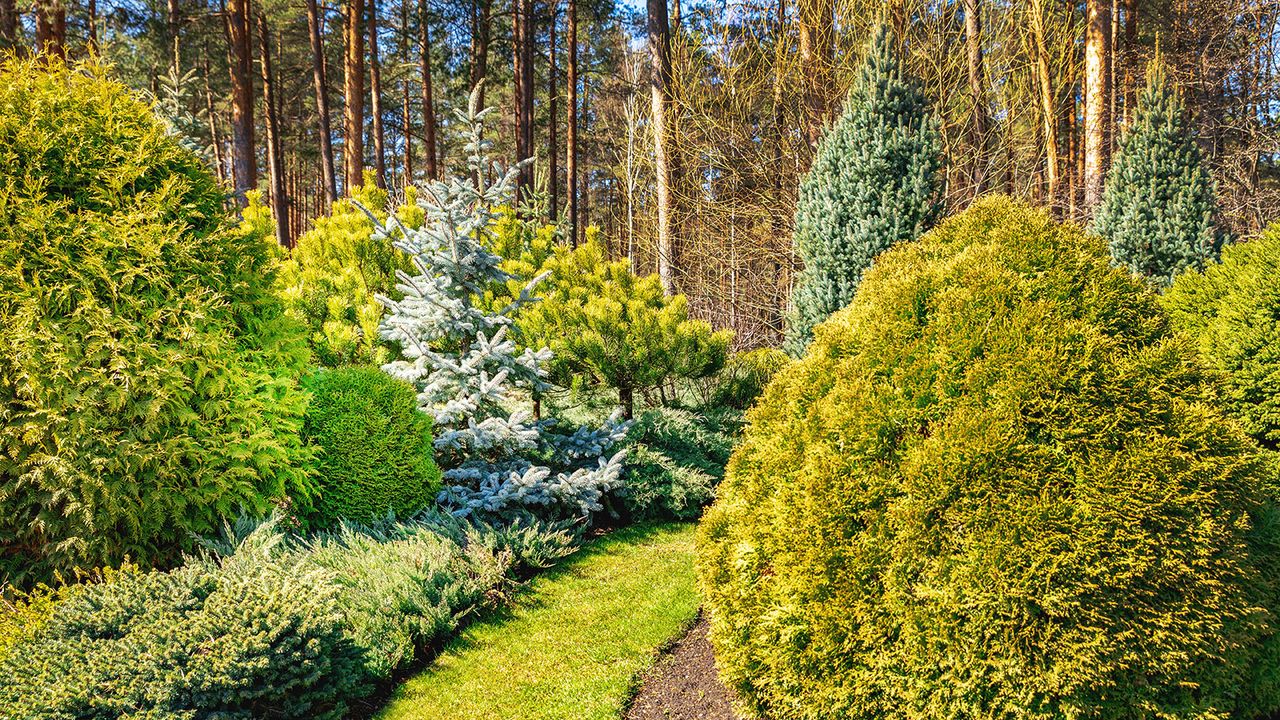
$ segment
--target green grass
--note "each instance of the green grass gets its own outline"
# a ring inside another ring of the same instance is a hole
[[[692,524],[643,525],[617,531],[589,545],[561,565],[534,578],[509,609],[498,616],[471,626],[447,646],[432,666],[400,687],[379,717],[383,720],[614,720],[620,717],[638,675],[652,664],[657,650],[688,626],[699,608],[693,565],[694,528]]]

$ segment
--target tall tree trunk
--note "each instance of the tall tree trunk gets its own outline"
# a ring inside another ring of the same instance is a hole
[[[827,120],[828,110],[827,94],[831,85],[830,79],[834,48],[833,11],[832,0],[798,0],[800,36],[800,54],[805,76],[805,136],[811,149],[816,148]]]
[[[670,104],[670,88],[671,76],[669,27],[666,0],[647,0],[647,26],[651,68],[651,122],[654,138],[656,193],[658,220],[658,273],[665,292],[670,295],[677,292],[676,272],[679,266],[678,245],[673,231],[670,153],[670,140],[667,127]]]
[[[472,26],[470,76],[470,88],[474,88],[487,78],[487,67],[489,50],[491,7],[492,0],[473,0],[472,9]],[[484,107],[484,96],[485,90],[482,86],[478,97],[480,106]]]
[[[577,91],[578,87],[577,66],[578,41],[577,36],[577,0],[567,0],[567,46],[568,51],[567,72],[567,118],[566,141],[567,146],[566,189],[567,194],[570,231],[570,245],[576,247],[579,241],[578,174],[577,166],[578,152],[578,110]]]
[[[0,0],[0,49],[16,49],[19,43],[18,32],[18,11],[14,0]]]
[[[532,0],[515,0],[514,76],[515,132],[516,161],[524,161],[534,156],[533,139],[533,29]],[[524,195],[533,189],[534,167],[527,163],[521,169],[517,178],[516,189],[517,204],[524,199]]]
[[[99,54],[100,49],[99,46],[97,29],[98,21],[97,0],[87,0],[86,6],[87,14],[87,39],[89,52],[95,55]]]
[[[783,230],[785,220],[781,210],[784,206],[784,175],[782,171],[785,150],[784,146],[786,133],[784,111],[784,58],[791,53],[789,44],[786,40],[786,0],[777,0],[776,13],[774,68],[772,81],[773,139],[773,174],[774,206],[771,225],[774,232],[779,235]]]
[[[251,11],[249,0],[228,0],[227,26],[231,58],[230,69],[232,92],[232,170],[235,192],[238,201],[243,205],[245,192],[257,187],[254,112],[254,96],[252,72],[252,53],[250,27]]]
[[[413,168],[412,119],[409,82],[406,78],[402,83],[403,96],[402,100],[403,150],[402,162],[403,186],[408,187],[413,181]]]
[[[266,117],[267,151],[270,186],[270,203],[276,226],[276,239],[282,247],[291,247],[290,212],[283,161],[277,103],[277,95],[271,63],[270,36],[265,14],[260,12],[257,19],[261,76],[263,83],[263,103]]]
[[[1084,211],[1091,214],[1100,201],[1109,158],[1110,98],[1110,69],[1112,57],[1111,38],[1111,0],[1088,0],[1085,45],[1084,191]]]
[[[346,0],[345,8],[344,93],[345,97],[344,120],[344,192],[349,196],[355,187],[363,185],[364,151],[363,133],[364,129],[364,0]]]
[[[1046,11],[1043,0],[1035,0],[1030,10],[1030,17],[1036,52],[1036,73],[1038,82],[1041,114],[1043,120],[1042,129],[1046,152],[1047,195],[1051,203],[1057,203],[1060,179],[1060,155],[1057,128],[1058,119],[1057,104],[1050,67],[1044,15]]]
[[[551,0],[549,7],[548,40],[549,44],[548,83],[547,91],[548,107],[548,220],[552,225],[556,223],[558,215],[559,192],[558,125],[558,78],[557,55],[557,28],[559,0]]]
[[[980,7],[979,0],[964,0],[964,9],[969,89],[972,96],[974,144],[976,151],[972,181],[974,196],[981,195],[984,190],[989,161],[988,148],[988,116],[985,89],[984,61],[982,48]]]
[[[429,180],[439,178],[437,159],[436,115],[434,111],[433,92],[431,39],[428,0],[419,0],[420,44],[420,70],[422,87],[424,152],[426,160],[426,171]]]
[[[1125,44],[1124,51],[1125,105],[1126,115],[1131,117],[1136,105],[1138,89],[1137,77],[1138,59],[1138,0],[1123,0],[1125,22],[1124,27]]]
[[[38,53],[65,59],[66,55],[65,41],[66,37],[66,12],[65,7],[61,0],[38,0],[35,4],[36,12],[36,43]]]
[[[322,184],[327,201],[331,204],[337,199],[337,188],[330,120],[330,105],[328,89],[326,59],[323,40],[323,21],[320,15],[317,0],[307,0],[307,12],[312,60],[312,71],[319,130],[319,136],[322,172]]]
[[[168,49],[171,54],[171,66],[176,69],[181,65],[181,58],[179,40],[181,21],[180,7],[177,0],[167,0],[166,26],[168,45]]]
[[[383,107],[381,89],[381,66],[378,45],[378,13],[377,0],[367,0],[369,62],[370,66],[371,104],[374,148],[375,180],[378,187],[386,189],[385,131],[383,121]]]

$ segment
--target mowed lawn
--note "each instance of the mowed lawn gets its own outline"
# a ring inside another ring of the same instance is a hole
[[[559,566],[534,578],[510,607],[500,615],[471,626],[450,643],[433,664],[399,688],[378,718],[385,720],[613,720],[620,717],[638,675],[652,664],[656,651],[690,624],[699,609],[693,565],[695,525],[689,524],[640,525],[615,532],[588,545]]]

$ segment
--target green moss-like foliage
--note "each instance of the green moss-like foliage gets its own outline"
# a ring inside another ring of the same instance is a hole
[[[1149,68],[1147,86],[1139,97],[1135,119],[1122,138],[1120,146],[1106,180],[1104,194],[1094,222],[1094,230],[1108,240],[1116,262],[1166,287],[1182,269],[1203,267],[1217,258],[1220,248],[1213,221],[1215,207],[1214,186],[1208,168],[1204,166],[1191,124],[1184,116],[1184,107],[1158,59]]]
[[[224,210],[224,194],[209,171],[124,86],[103,78],[103,68],[9,59],[0,64],[0,581],[33,582],[78,567],[117,565],[128,555],[144,565],[170,562],[199,535],[216,528],[227,515],[267,512],[273,499],[309,494],[305,452],[298,438],[305,399],[294,381],[306,362],[306,347],[269,287],[276,259],[272,244],[250,226],[238,227]]]
[[[1258,450],[1217,407],[1216,389],[1185,340],[1172,334],[1152,290],[1111,262],[1103,243],[1026,206],[993,197],[877,259],[850,306],[819,327],[809,355],[777,376],[755,409],[700,533],[700,574],[721,671],[753,710],[773,719],[807,718],[956,720],[984,718],[1253,718],[1280,705],[1275,678],[1275,514],[1262,487]]]
[[[797,200],[794,244],[805,265],[792,293],[792,313],[787,326],[787,351],[799,356],[811,340],[813,326],[851,302],[862,276],[877,255],[897,242],[913,240],[933,224],[941,209],[940,136],[926,98],[915,82],[907,77],[895,48],[896,42],[887,28],[877,28],[866,58],[841,115],[819,144],[810,170],[801,183]]]
[[[416,397],[412,387],[374,368],[349,367],[319,372],[305,383],[312,395],[303,427],[303,437],[320,448],[316,481],[318,488],[311,520],[317,527],[327,527],[342,519],[364,523],[392,513],[401,516],[431,506],[440,487],[441,472],[432,458],[432,418],[416,409]]]
[[[706,377],[723,367],[732,335],[730,331],[715,331],[704,321],[690,318],[685,296],[666,296],[656,275],[638,277],[624,260],[608,262],[601,244],[592,240],[574,249],[559,245],[540,267],[549,277],[535,290],[543,299],[522,309],[516,321],[523,341],[533,347],[549,347],[555,355],[550,364],[551,379],[565,386],[573,383],[576,378],[614,388],[628,418],[632,416],[634,391],[657,387],[674,380]]]
[[[387,192],[376,187],[369,172],[363,186],[354,188],[351,197],[334,203],[329,216],[318,218],[313,228],[300,236],[288,260],[283,265],[276,285],[289,314],[306,325],[310,344],[316,360],[322,365],[332,367],[350,364],[380,365],[392,357],[377,331],[384,309],[374,294],[395,296],[396,270],[412,271],[410,258],[392,246],[391,240],[374,236],[373,225],[365,210],[372,213],[383,223],[390,211]],[[397,218],[411,228],[421,224],[422,212],[416,205],[414,189],[410,187],[405,205],[397,212]]]
[[[1206,364],[1227,374],[1227,404],[1232,413],[1261,445],[1272,450],[1280,450],[1280,224],[1274,224],[1258,239],[1229,246],[1223,251],[1221,264],[1210,265],[1201,272],[1191,271],[1180,274],[1161,299],[1177,327],[1196,341]]]

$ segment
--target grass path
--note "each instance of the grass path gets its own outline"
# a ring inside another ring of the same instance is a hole
[[[620,718],[638,675],[652,664],[656,650],[679,635],[695,617],[698,605],[693,566],[694,526],[690,524],[644,525],[617,531],[589,545],[557,567],[535,577],[506,612],[471,626],[455,639],[427,669],[401,686],[378,718],[382,720],[613,720]]]

